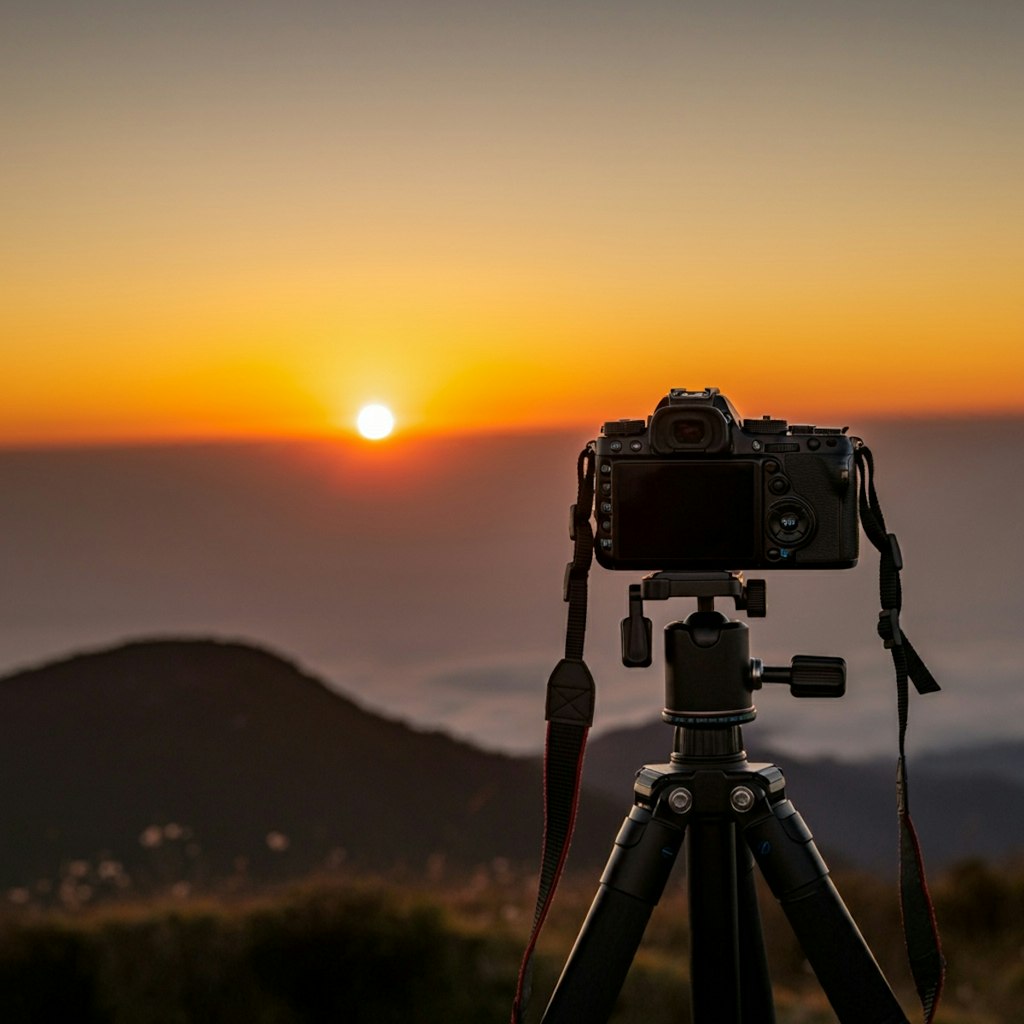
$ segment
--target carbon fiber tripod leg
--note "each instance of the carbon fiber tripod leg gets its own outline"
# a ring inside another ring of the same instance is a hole
[[[661,896],[683,839],[683,828],[656,818],[645,808],[635,806],[621,829],[601,880],[599,889],[542,1019],[543,1024],[600,1024],[608,1020],[653,910]]]
[[[744,837],[770,889],[780,903],[801,946],[841,1024],[907,1024],[908,1020],[829,876],[828,870],[813,842],[811,833],[789,800],[784,799],[770,805],[761,804],[762,812],[744,826]]]

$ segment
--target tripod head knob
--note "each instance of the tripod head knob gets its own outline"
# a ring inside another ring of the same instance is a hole
[[[819,697],[836,698],[844,696],[846,683],[846,664],[844,659],[836,657],[797,655],[792,658],[790,667],[778,667],[764,666],[759,659],[752,659],[752,671],[755,689],[763,683],[783,683],[789,685],[791,694],[796,697]]]

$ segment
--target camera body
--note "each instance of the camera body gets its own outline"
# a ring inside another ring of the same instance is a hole
[[[857,493],[853,443],[843,429],[796,425],[768,417],[741,420],[729,400],[713,387],[697,392],[674,388],[646,421],[628,419],[606,422],[594,444],[596,459],[595,508],[595,552],[599,564],[610,570],[734,571],[744,569],[837,569],[855,566],[858,552]]]

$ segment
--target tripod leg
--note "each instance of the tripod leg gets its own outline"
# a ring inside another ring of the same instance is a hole
[[[683,839],[683,828],[655,817],[649,811],[637,805],[623,824],[601,880],[599,889],[542,1019],[542,1024],[599,1024],[608,1020],[653,910],[661,896]]]
[[[736,865],[736,831],[733,822],[721,818],[706,819],[697,818],[691,821],[687,835],[687,881],[691,934],[690,975],[692,1016],[694,1021],[721,1024],[741,1024],[741,1012],[738,889]]]
[[[768,807],[761,803],[764,812],[746,825],[743,834],[774,896],[778,899],[801,946],[841,1024],[907,1024],[907,1019],[866,943],[831,880],[826,866],[816,848],[809,830],[789,800],[781,800]]]
[[[757,901],[751,854],[732,822],[721,818],[708,821],[693,820],[687,832],[687,875],[691,930],[691,1003],[693,1020],[705,1024],[774,1024],[773,997]]]
[[[753,858],[741,835],[737,832],[737,871],[741,976],[741,992],[744,1024],[775,1024],[773,995],[756,891]]]

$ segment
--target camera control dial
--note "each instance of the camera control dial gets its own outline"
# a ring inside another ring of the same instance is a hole
[[[813,532],[815,524],[813,512],[805,502],[791,496],[772,505],[768,512],[767,524],[769,536],[784,548],[792,548],[803,544],[809,539]]]
[[[755,419],[747,418],[743,420],[743,428],[746,432],[761,434],[775,434],[786,433],[788,426],[787,421],[783,419],[774,419],[769,416],[765,416],[759,419]]]
[[[645,433],[647,425],[646,420],[624,419],[606,422],[602,427],[602,434],[606,437],[617,437],[641,435]]]

